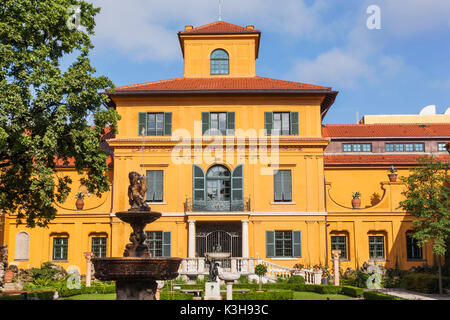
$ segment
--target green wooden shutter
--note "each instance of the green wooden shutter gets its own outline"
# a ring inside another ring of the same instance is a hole
[[[292,239],[293,239],[292,243],[292,247],[293,257],[301,257],[301,231],[292,231]]]
[[[266,131],[266,135],[271,135],[273,128],[273,112],[265,112],[265,126],[264,126]]]
[[[205,201],[205,176],[204,172],[202,168],[196,165],[193,165],[193,198],[194,202],[197,201]]]
[[[146,200],[149,201],[153,200],[154,190],[154,185],[153,183],[154,179],[154,175],[153,171],[146,171],[147,187],[146,196]]]
[[[164,136],[171,136],[172,134],[172,113],[170,112],[166,112],[168,113],[164,113]]]
[[[202,134],[204,135],[206,131],[208,131],[210,128],[210,113],[208,112],[202,112],[201,119],[202,117]]]
[[[231,182],[231,186],[232,188],[231,193],[231,197],[232,201],[236,201],[243,200],[243,166],[242,164],[235,167],[232,173]]]
[[[141,136],[142,136],[142,132],[144,128],[144,136],[148,135],[147,134],[147,113],[143,112],[139,112],[138,121],[138,135]]]
[[[169,231],[163,231],[162,242],[162,256],[165,257],[170,257],[171,255],[171,232]]]
[[[298,135],[299,133],[299,117],[298,112],[291,112],[290,115],[290,134],[293,135]]]
[[[233,112],[227,112],[227,135],[234,135],[235,131],[235,113]]]
[[[161,170],[157,170],[159,171],[154,171],[154,200],[157,201],[163,201],[163,171]]]
[[[275,255],[275,231],[266,231],[266,257],[274,257]]]
[[[292,201],[292,190],[291,185],[292,181],[291,176],[291,171],[289,170],[284,170],[283,172],[282,170],[283,176],[282,186],[283,190],[283,200],[286,201]]]
[[[274,200],[277,201],[282,201],[283,199],[283,176],[282,171],[280,171],[278,170],[274,175]]]

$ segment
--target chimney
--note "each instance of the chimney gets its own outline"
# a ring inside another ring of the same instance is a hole
[[[246,28],[249,29],[254,30],[254,25],[247,25]]]
[[[185,28],[185,30],[189,30],[193,29],[193,26],[191,25],[186,25]]]

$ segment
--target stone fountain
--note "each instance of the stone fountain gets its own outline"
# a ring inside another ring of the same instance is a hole
[[[144,242],[146,238],[144,230],[146,225],[153,222],[161,217],[161,213],[152,211],[145,202],[146,182],[145,176],[141,176],[136,172],[129,172],[130,185],[128,191],[129,202],[131,207],[128,211],[118,212],[115,215],[124,222],[131,225],[133,231],[130,235],[130,243],[125,246],[123,257],[99,258],[93,258],[92,261],[94,265],[96,278],[103,281],[116,280],[116,300],[156,300],[157,286],[158,288],[157,280],[170,280],[177,277],[181,258],[172,258],[152,257],[148,247]]]
[[[231,253],[221,252],[221,248],[220,245],[216,245],[213,252],[206,252],[205,255],[206,259],[206,263],[210,265],[209,276],[209,281],[205,283],[205,295],[204,300],[221,300],[220,288],[220,284],[217,280],[219,273],[219,269],[218,267],[220,263],[217,261],[221,261],[227,259],[231,256]]]

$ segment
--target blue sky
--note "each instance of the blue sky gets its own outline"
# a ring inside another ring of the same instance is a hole
[[[260,54],[256,66],[256,75],[328,86],[340,92],[323,123],[354,123],[365,114],[416,114],[427,105],[436,105],[437,113],[443,113],[450,105],[450,0],[288,0],[223,0],[223,20],[238,25],[253,25],[262,32]],[[107,76],[118,86],[183,76],[183,60],[176,33],[188,25],[198,26],[218,20],[218,0],[91,0],[95,6],[103,9],[96,19],[96,34],[92,37],[95,47],[91,55],[91,60],[98,73]],[[380,8],[381,29],[370,30],[367,26],[367,19],[373,14],[366,11],[371,4]]]

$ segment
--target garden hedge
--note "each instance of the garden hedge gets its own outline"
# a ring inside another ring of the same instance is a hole
[[[162,291],[160,294],[160,300],[193,300],[193,296],[195,296],[191,293],[176,292],[172,293]]]
[[[369,291],[364,291],[363,295],[365,300],[408,300],[402,298],[390,295],[375,291],[373,291],[367,290]]]
[[[356,287],[348,286],[342,286],[342,294],[353,297],[362,297],[364,293],[364,290],[360,288]]]
[[[403,287],[408,290],[413,291],[425,293],[439,293],[438,275],[433,274],[421,273],[409,273],[403,277]],[[443,288],[449,288],[450,284],[450,277],[443,277]]]
[[[269,291],[261,292],[252,291],[248,292],[233,292],[233,300],[292,300],[294,292],[289,290],[290,291],[286,290],[287,291],[279,291],[273,292]],[[227,294],[223,294],[223,298],[225,299]]]

